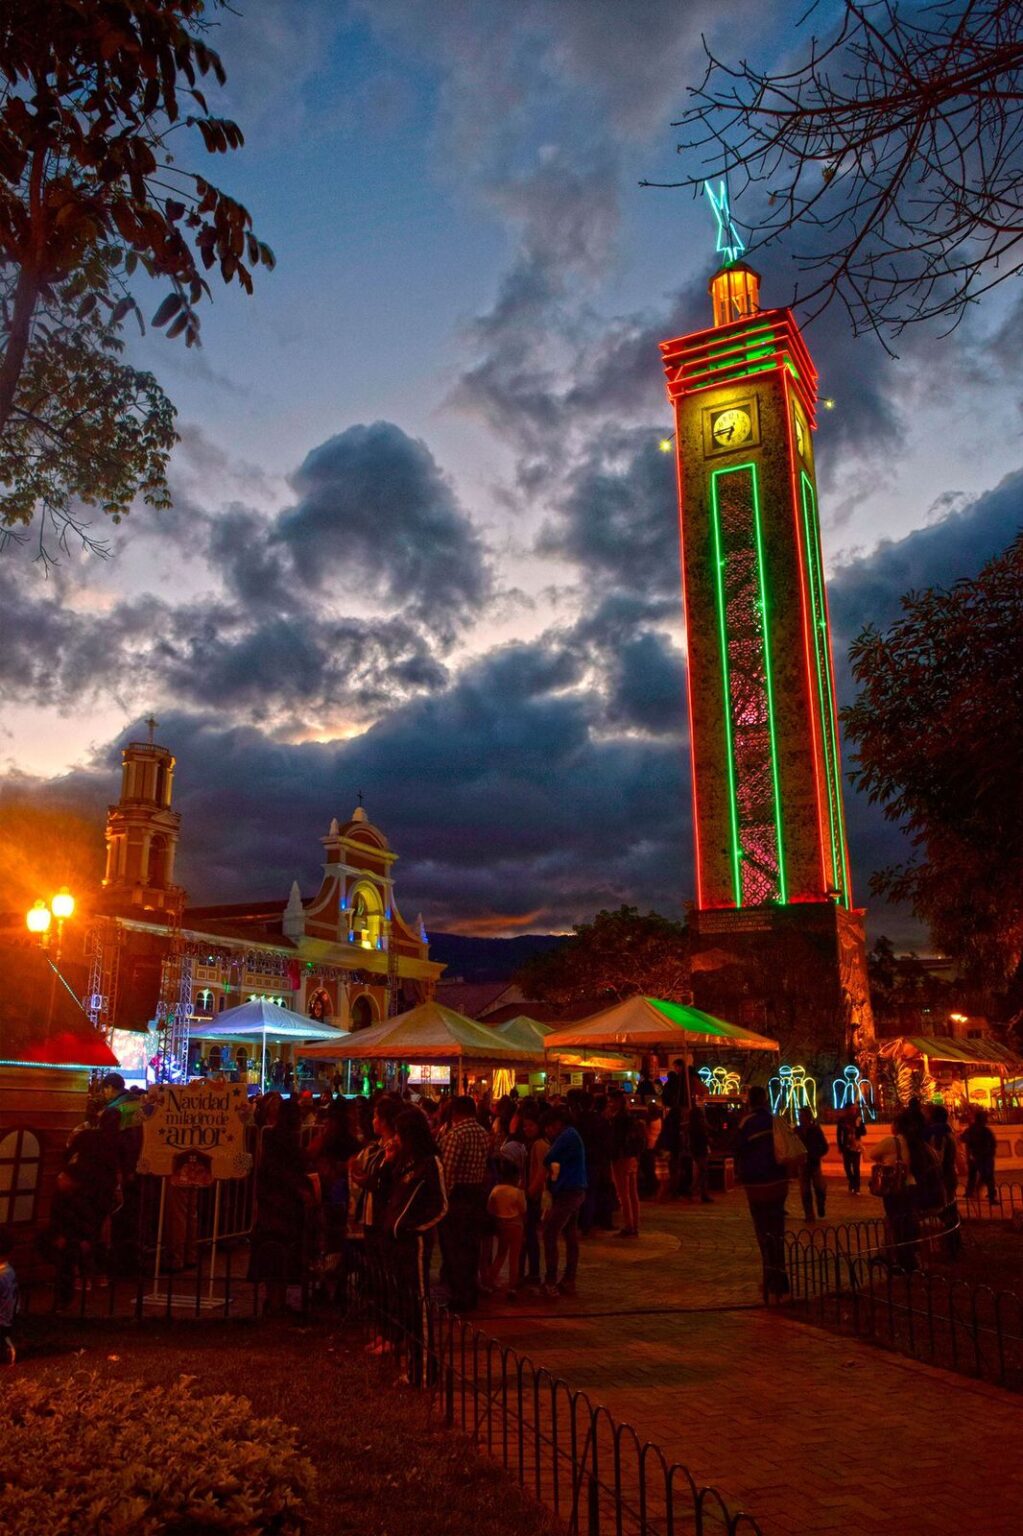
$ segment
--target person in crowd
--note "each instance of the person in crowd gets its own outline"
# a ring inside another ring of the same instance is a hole
[[[398,1319],[407,1349],[406,1381],[414,1385],[430,1384],[433,1372],[429,1276],[433,1234],[448,1212],[443,1165],[426,1117],[417,1109],[403,1109],[396,1119],[396,1136],[386,1153],[393,1166],[382,1231],[384,1263],[391,1278]]]
[[[14,1333],[15,1323],[19,1307],[19,1294],[17,1278],[11,1259],[14,1249],[14,1233],[9,1227],[0,1228],[0,1363],[12,1366],[16,1363],[17,1353]]]
[[[507,1263],[507,1281],[506,1300],[517,1301],[523,1245],[526,1208],[526,1196],[521,1184],[522,1166],[518,1160],[503,1158],[499,1166],[498,1180],[488,1196],[487,1211],[495,1227],[496,1243],[494,1257],[485,1274],[485,1288],[492,1292],[499,1287],[502,1267]]]
[[[281,1101],[275,1125],[264,1127],[255,1177],[255,1214],[250,1252],[250,1279],[266,1283],[267,1313],[284,1311],[287,1287],[303,1280],[310,1236],[310,1215],[314,1201],[313,1189],[308,1177],[300,1138],[301,1110],[297,1099]]]
[[[744,1186],[756,1237],[762,1258],[764,1298],[784,1296],[790,1291],[785,1262],[785,1222],[789,1177],[787,1165],[776,1160],[774,1144],[774,1118],[769,1108],[766,1090],[761,1084],[749,1088],[746,1115],[740,1120],[737,1133],[736,1160],[738,1172]]]
[[[638,1078],[635,1091],[635,1096],[644,1107],[651,1101],[655,1100],[657,1096],[657,1088],[647,1069],[645,1062]]]
[[[926,1136],[938,1159],[943,1199],[941,1210],[944,1252],[949,1259],[958,1257],[962,1242],[957,1203],[958,1177],[956,1138],[949,1122],[948,1111],[944,1104],[934,1104],[930,1113]]]
[[[967,1199],[971,1198],[982,1185],[986,1187],[989,1204],[1001,1203],[995,1182],[996,1139],[988,1123],[987,1112],[982,1108],[976,1108],[972,1122],[961,1138],[967,1153]]]
[[[547,1178],[544,1160],[549,1150],[549,1143],[542,1131],[539,1112],[533,1102],[523,1109],[521,1125],[528,1156],[525,1174],[526,1209],[524,1239],[524,1284],[539,1287],[542,1282],[541,1268],[540,1235],[543,1197]]]
[[[645,1146],[640,1158],[638,1187],[641,1198],[652,1198],[658,1194],[657,1160],[657,1148],[663,1124],[663,1112],[660,1105],[655,1099],[645,1106],[645,1117],[643,1121],[645,1136]]]
[[[705,1112],[699,1104],[694,1104],[690,1110],[688,1129],[689,1146],[693,1171],[690,1198],[691,1202],[713,1203],[709,1187],[710,1134]]]
[[[666,1111],[685,1102],[684,1074],[686,1069],[684,1061],[680,1058],[675,1058],[666,1076],[662,1091],[661,1102]]]
[[[664,1110],[659,1141],[657,1147],[658,1154],[667,1161],[667,1183],[659,1188],[658,1197],[665,1199],[677,1194],[681,1177],[684,1139],[683,1132],[683,1107],[676,1095]],[[662,1182],[659,1175],[659,1187]]]
[[[550,1144],[543,1162],[549,1174],[551,1204],[542,1227],[545,1263],[544,1295],[551,1299],[575,1295],[579,1253],[578,1217],[584,1201],[587,1185],[586,1155],[582,1139],[571,1122],[564,1106],[553,1106],[544,1119],[544,1133]],[[559,1240],[564,1235],[566,1252],[565,1265],[559,1282]]]
[[[349,1107],[344,1099],[330,1101],[322,1128],[313,1136],[306,1149],[306,1166],[318,1176],[322,1225],[321,1231],[323,1254],[340,1253],[347,1226],[349,1199],[349,1165],[359,1152],[359,1144],[351,1129]]]
[[[871,1188],[880,1188],[889,1232],[889,1262],[892,1267],[912,1273],[918,1266],[919,1217],[921,1210],[938,1203],[939,1196],[930,1201],[928,1186],[933,1183],[938,1165],[936,1156],[925,1139],[925,1123],[922,1116],[914,1114],[908,1108],[899,1113],[894,1120],[891,1135],[883,1139],[872,1154],[872,1162],[882,1169],[892,1170],[884,1178],[874,1175]]]
[[[382,1279],[382,1255],[384,1222],[397,1150],[396,1121],[403,1108],[402,1102],[396,1095],[380,1094],[371,1107],[370,1135],[359,1154],[349,1165],[349,1177],[354,1196],[352,1211],[353,1222],[362,1239],[362,1261],[370,1272],[373,1284],[379,1289]],[[391,1351],[393,1343],[383,1330],[377,1330],[366,1346],[366,1353],[380,1355]]]
[[[612,1175],[622,1215],[623,1226],[618,1230],[621,1237],[638,1238],[640,1216],[638,1182],[639,1160],[646,1147],[645,1129],[633,1113],[625,1096],[620,1090],[612,1089],[607,1096],[605,1116],[610,1132],[610,1148]]]
[[[475,1102],[468,1096],[457,1096],[452,1103],[450,1120],[439,1141],[446,1193],[446,1215],[440,1231],[440,1237],[451,1310],[470,1313],[477,1306],[481,1244],[485,1226],[486,1210],[485,1183],[491,1140],[478,1119]]]
[[[806,1156],[799,1168],[799,1185],[805,1221],[811,1225],[814,1220],[814,1200],[816,1196],[816,1215],[823,1220],[826,1212],[826,1182],[821,1165],[829,1145],[825,1134],[809,1106],[805,1105],[799,1109],[796,1134],[806,1150]]]
[[[866,1128],[861,1109],[857,1102],[846,1106],[840,1113],[836,1126],[837,1144],[843,1160],[843,1166],[850,1194],[858,1196],[860,1192],[862,1144],[866,1134]]]

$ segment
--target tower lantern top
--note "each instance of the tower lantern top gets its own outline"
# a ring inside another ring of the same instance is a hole
[[[712,299],[714,326],[719,327],[740,319],[756,315],[760,308],[759,297],[760,275],[744,262],[738,261],[719,270],[710,281],[708,287]]]

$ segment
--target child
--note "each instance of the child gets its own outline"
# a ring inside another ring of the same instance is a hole
[[[14,1236],[9,1228],[1,1228],[0,1233],[0,1363],[15,1364],[16,1352],[13,1336],[14,1321],[19,1307],[19,1296],[16,1274],[10,1262],[10,1256],[14,1248]]]
[[[503,1262],[508,1259],[508,1283],[507,1300],[515,1302],[520,1277],[521,1257],[524,1238],[526,1207],[526,1196],[520,1185],[520,1170],[515,1161],[502,1157],[499,1162],[498,1181],[490,1193],[487,1208],[496,1228],[496,1252],[492,1263],[487,1270],[485,1278],[486,1289],[496,1289]]]

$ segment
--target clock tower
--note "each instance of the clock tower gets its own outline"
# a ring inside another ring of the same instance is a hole
[[[735,245],[724,248],[732,258],[709,283],[714,322],[711,328],[660,344],[669,398],[674,408],[686,630],[697,897],[694,925],[698,939],[745,970],[744,997],[764,997],[762,1023],[795,1050],[868,1055],[873,1043],[862,914],[853,907],[845,826],[834,676],[820,534],[814,449],[818,397],[816,370],[791,310],[759,308],[759,275],[738,258],[742,248],[729,222]],[[794,957],[802,951],[820,998],[796,1008],[772,998],[781,947]]]

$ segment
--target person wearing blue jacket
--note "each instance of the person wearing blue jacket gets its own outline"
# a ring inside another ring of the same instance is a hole
[[[567,1110],[557,1105],[549,1110],[544,1121],[544,1133],[551,1145],[543,1163],[549,1171],[548,1184],[552,1204],[543,1222],[543,1238],[545,1261],[544,1295],[551,1299],[575,1294],[579,1252],[578,1215],[585,1198],[587,1187],[586,1155],[581,1137],[569,1120]],[[558,1283],[559,1239],[563,1234],[565,1242],[565,1268]]]

